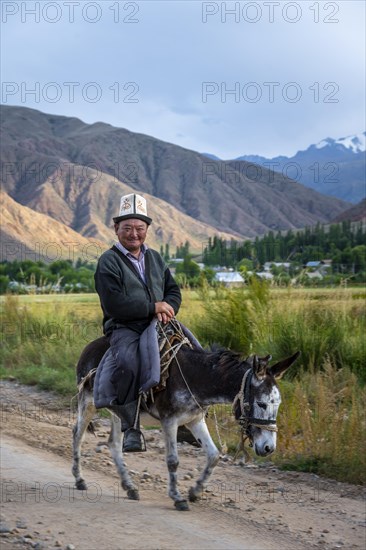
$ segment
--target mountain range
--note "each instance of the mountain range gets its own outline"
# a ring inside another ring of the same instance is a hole
[[[2,210],[8,212],[3,229],[4,242],[27,242],[31,250],[32,243],[26,240],[27,227],[33,214],[33,239],[54,239],[61,230],[60,225],[55,225],[50,238],[52,221],[73,231],[67,238],[73,239],[76,234],[109,247],[114,238],[111,218],[118,214],[121,195],[138,191],[147,197],[149,214],[154,221],[149,232],[149,244],[155,247],[168,243],[173,247],[189,240],[192,250],[200,251],[209,237],[216,234],[223,238],[251,238],[271,230],[294,229],[317,223],[327,223],[350,206],[348,202],[316,192],[277,172],[263,168],[253,170],[253,163],[241,160],[229,161],[216,161],[196,152],[141,134],[100,122],[87,124],[76,118],[47,114],[24,107],[1,106],[1,148]],[[10,223],[17,208],[20,215],[23,207],[23,221],[18,225]]]
[[[327,195],[336,197],[354,203],[361,201],[366,196],[366,131],[360,134],[337,139],[327,138],[316,144],[310,145],[305,151],[298,151],[293,157],[281,156],[271,158],[255,155],[248,155],[240,156],[236,160],[242,160],[272,169],[290,177],[308,187]]]

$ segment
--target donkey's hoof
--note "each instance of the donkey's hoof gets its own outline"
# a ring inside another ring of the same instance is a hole
[[[128,489],[127,492],[127,498],[131,500],[139,500],[140,498],[139,493],[137,489]]]
[[[199,498],[199,497],[195,492],[193,487],[190,487],[188,495],[190,503],[191,502],[196,502]]]
[[[76,482],[76,489],[82,491],[87,490],[87,485],[84,480],[80,480]]]
[[[178,511],[188,511],[189,509],[189,508],[188,504],[186,500],[181,500],[183,501],[177,501],[174,503],[175,507]]]

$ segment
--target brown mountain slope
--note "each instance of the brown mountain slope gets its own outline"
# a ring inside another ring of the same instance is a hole
[[[30,208],[16,202],[5,193],[1,191],[1,218],[3,259],[20,259],[21,255],[30,259],[34,258],[33,252],[52,257],[57,256],[73,259],[87,255],[90,262],[115,241],[114,235],[112,217],[118,213],[120,195],[132,192],[131,188],[119,182],[111,180],[110,176],[90,172],[90,181],[77,184],[82,167],[74,167],[75,179],[67,183],[61,179],[55,183],[52,179],[39,186],[36,193],[29,201]],[[147,245],[159,249],[161,243],[168,243],[172,244],[171,252],[175,253],[175,247],[188,240],[193,251],[200,252],[208,238],[218,234],[216,229],[185,215],[164,201],[145,194],[149,205],[149,213],[153,219],[153,223],[149,229]],[[107,211],[103,208],[104,202],[100,192],[105,188],[109,189]],[[80,234],[67,226],[75,219],[75,226],[80,227]],[[77,190],[80,196],[75,201],[70,200],[70,207],[66,199],[74,196]],[[221,232],[219,237],[229,239],[234,235]],[[50,216],[43,214],[42,211],[50,211]],[[98,186],[99,178],[103,179],[102,184]]]
[[[41,211],[68,223],[77,231],[88,235],[92,229],[94,201],[88,202],[86,189],[92,178],[90,167],[100,174],[108,174],[114,182],[124,182],[134,189],[165,200],[187,215],[229,233],[251,236],[264,233],[270,229],[291,229],[329,221],[349,205],[343,201],[322,195],[278,174],[242,161],[223,162],[210,160],[195,152],[153,138],[101,123],[87,125],[77,119],[50,115],[22,107],[3,106],[1,114],[3,137],[2,145],[3,181],[5,190],[17,201]],[[98,206],[103,224],[106,224],[105,212],[110,217],[116,206],[114,193],[112,200],[107,178],[101,177],[96,183],[100,189],[92,191],[99,196]],[[63,185],[48,177],[56,172]],[[76,175],[72,172],[76,164],[84,168]],[[47,193],[41,187],[47,185]]]
[[[363,199],[362,201],[350,208],[338,215],[332,222],[337,223],[344,221],[351,221],[355,222],[359,221],[366,220],[366,199]]]
[[[76,260],[80,258],[86,261],[94,261],[107,248],[106,244],[95,239],[88,239],[61,223],[46,215],[38,213],[27,207],[20,205],[5,193],[0,191],[1,252],[0,261],[6,260],[10,261],[14,260],[51,261],[62,259]]]

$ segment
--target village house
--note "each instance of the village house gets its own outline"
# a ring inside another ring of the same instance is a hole
[[[272,267],[282,267],[289,271],[291,264],[290,262],[265,262],[263,268],[265,273],[266,272],[270,272]]]
[[[306,263],[304,267],[306,270],[306,274],[309,278],[314,279],[316,278],[321,279],[331,271],[332,265],[332,260],[325,259],[327,260],[314,261],[310,261]]]
[[[244,280],[241,274],[237,271],[232,271],[230,272],[217,272],[214,279],[216,281],[224,284],[224,286],[231,288],[235,287],[239,287],[244,285]]]
[[[261,272],[257,272],[256,275],[260,278],[266,280],[270,280],[274,279],[274,275],[269,271],[263,271]]]

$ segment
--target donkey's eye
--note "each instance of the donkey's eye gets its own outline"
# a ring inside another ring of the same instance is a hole
[[[266,410],[267,408],[267,404],[260,402],[258,402],[257,405],[262,409]]]

